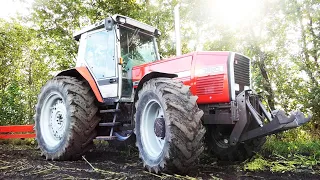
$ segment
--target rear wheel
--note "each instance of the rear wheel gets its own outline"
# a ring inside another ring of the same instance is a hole
[[[49,81],[42,89],[38,98],[38,102],[36,106],[35,124],[36,138],[43,155],[48,159],[57,160],[68,160],[77,159],[88,150],[90,149],[96,134],[95,128],[99,121],[99,117],[96,115],[98,110],[95,104],[95,97],[90,87],[87,82],[78,80],[76,78],[65,76],[57,77]]]
[[[141,158],[145,167],[151,172],[155,172],[156,173],[164,171],[172,172],[177,170],[183,173],[189,169],[204,149],[203,144],[203,138],[205,133],[205,129],[202,124],[201,119],[203,112],[198,107],[196,102],[197,97],[191,95],[189,87],[184,85],[179,81],[167,78],[156,78],[146,82],[141,90],[140,90],[136,104],[135,125],[135,131],[137,142],[136,144],[139,150]]]
[[[259,138],[254,139],[239,143],[233,146],[229,145],[229,137],[232,131],[233,127],[232,125],[211,125],[207,127],[206,141],[207,147],[208,147],[210,152],[220,160],[225,161],[244,161],[254,156],[254,154],[260,150],[264,143],[265,143],[266,139],[265,137]]]

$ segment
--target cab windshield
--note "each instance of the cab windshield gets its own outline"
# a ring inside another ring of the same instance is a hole
[[[120,35],[121,51],[121,55],[125,63],[128,61],[132,60],[136,66],[137,65],[138,65],[155,61],[157,56],[156,55],[154,43],[154,37],[144,33],[139,29],[137,28],[133,29],[128,27],[120,26]]]
[[[123,78],[122,89],[123,90],[122,95],[125,96],[130,97],[132,92],[132,68],[139,65],[152,62],[157,59],[157,54],[156,50],[154,37],[145,33],[141,30],[137,28],[133,28],[127,27],[120,25],[120,36],[121,56],[123,60],[122,77]]]

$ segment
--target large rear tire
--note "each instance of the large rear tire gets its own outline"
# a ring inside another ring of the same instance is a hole
[[[256,152],[259,152],[264,143],[265,143],[266,139],[265,137],[259,138],[254,139],[239,143],[233,146],[229,145],[228,142],[233,126],[223,125],[209,125],[211,126],[207,126],[206,143],[207,146],[209,150],[214,156],[218,158],[218,160],[225,161],[234,162],[239,161],[241,162],[246,160],[249,159],[254,156]]]
[[[95,97],[90,87],[86,81],[79,80],[73,77],[63,76],[60,77],[56,77],[48,82],[41,90],[41,92],[38,97],[38,102],[36,106],[35,125],[36,139],[41,150],[46,159],[55,160],[73,160],[78,159],[93,146],[93,139],[96,135],[95,128],[101,119],[97,115],[98,108],[95,104]]]
[[[182,82],[168,78],[156,78],[146,82],[140,91],[135,105],[136,109],[135,118],[135,131],[137,142],[136,144],[139,150],[139,154],[144,166],[148,171],[157,173],[162,172],[173,172],[177,171],[184,173],[190,169],[204,149],[203,142],[203,138],[205,133],[205,129],[202,124],[201,119],[203,111],[199,109],[196,102],[197,98],[190,93],[189,86],[185,86]]]

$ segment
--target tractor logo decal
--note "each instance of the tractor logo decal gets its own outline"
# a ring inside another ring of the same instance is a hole
[[[213,75],[220,74],[224,73],[224,66],[222,65],[218,65],[220,66],[207,67],[199,69],[197,69],[195,75],[198,76],[204,76]]]

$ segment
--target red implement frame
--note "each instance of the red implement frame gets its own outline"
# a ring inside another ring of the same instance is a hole
[[[35,135],[33,127],[35,126],[33,125],[14,125],[12,126],[0,126],[0,139],[12,139],[29,138],[35,138],[36,135]]]

